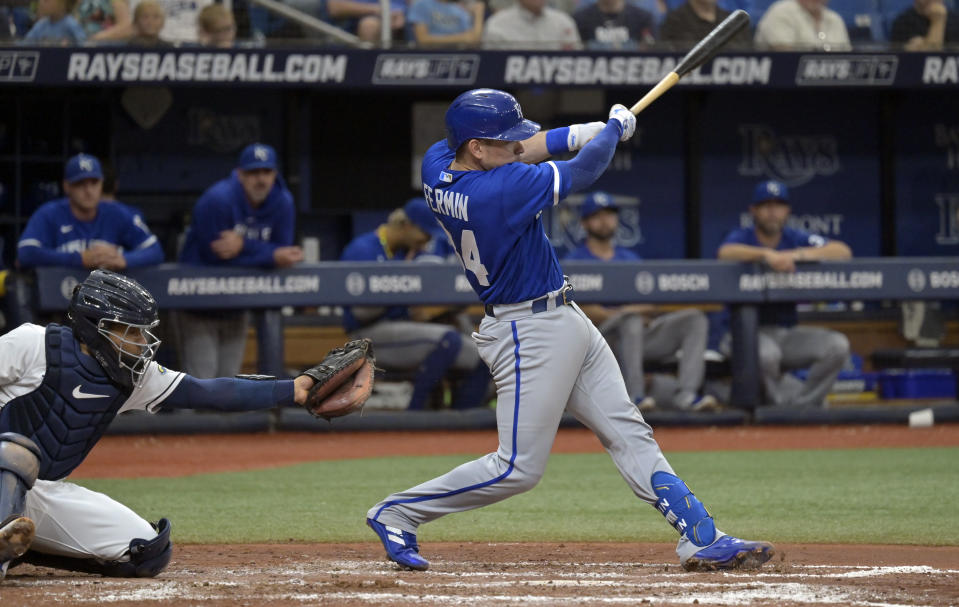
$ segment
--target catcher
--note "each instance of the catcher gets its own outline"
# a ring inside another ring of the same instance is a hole
[[[151,524],[112,498],[63,480],[83,461],[117,414],[138,409],[155,412],[160,408],[246,411],[296,403],[325,418],[345,415],[360,408],[371,393],[375,360],[369,340],[357,340],[331,351],[320,364],[290,381],[263,376],[199,379],[163,367],[152,360],[161,342],[151,333],[158,324],[157,305],[151,294],[133,279],[106,270],[96,270],[74,289],[68,309],[69,326],[24,324],[0,338],[0,580],[12,564],[23,562],[115,577],[151,577],[161,573],[171,559],[170,523],[166,518]]]

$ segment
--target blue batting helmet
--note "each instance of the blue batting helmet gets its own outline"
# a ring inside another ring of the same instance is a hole
[[[474,89],[461,94],[451,104],[445,115],[448,146],[455,151],[464,142],[470,139],[488,139],[506,141],[520,141],[528,138],[540,131],[540,124],[524,119],[520,105],[511,94],[496,89]]]

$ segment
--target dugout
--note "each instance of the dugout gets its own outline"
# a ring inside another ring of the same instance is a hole
[[[141,208],[172,261],[191,206],[201,191],[229,171],[240,148],[257,139],[273,144],[282,156],[283,172],[299,204],[298,236],[319,238],[318,259],[335,259],[346,242],[417,192],[417,155],[442,134],[442,113],[453,94],[479,85],[506,88],[519,96],[528,116],[549,127],[603,117],[610,104],[637,100],[679,56],[670,53],[464,52],[457,53],[339,49],[245,49],[211,52],[185,48],[169,50],[22,48],[0,50],[0,217],[4,266],[11,267],[19,232],[35,206],[58,195],[63,161],[80,150],[98,155],[116,170],[119,199]],[[794,220],[804,229],[847,241],[857,256],[955,256],[959,251],[959,123],[955,116],[959,60],[950,53],[858,53],[854,55],[746,52],[721,55],[689,76],[640,116],[637,136],[619,151],[597,187],[613,193],[623,210],[621,240],[647,259],[711,259],[725,230],[743,224],[751,187],[761,179],[781,179],[792,189]],[[898,347],[898,306],[878,302],[853,315],[845,306],[810,306],[803,316],[861,334],[863,348]],[[580,238],[575,214],[560,209],[546,217],[553,244],[562,251]],[[310,314],[292,318],[295,335],[316,331],[336,339],[335,319]],[[943,305],[949,339],[955,334],[955,307]]]

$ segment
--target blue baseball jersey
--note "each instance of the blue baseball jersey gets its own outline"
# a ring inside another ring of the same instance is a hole
[[[608,260],[604,260],[597,257],[590,250],[585,243],[567,254],[563,260],[605,261],[637,261],[641,260],[640,256],[630,249],[618,246],[614,247],[614,254],[612,258]]]
[[[440,222],[461,261],[470,284],[484,303],[493,304],[514,303],[536,298],[563,287],[563,274],[554,250],[545,233],[541,217],[543,210],[560,202],[570,191],[569,170],[564,163],[547,162],[539,164],[512,163],[487,171],[458,171],[449,169],[455,154],[443,139],[429,147],[422,164],[422,180],[426,201]]]
[[[18,243],[18,260],[21,267],[54,266],[83,267],[82,252],[97,244],[105,244],[120,247],[129,268],[163,262],[163,253],[156,236],[152,234],[138,211],[122,203],[111,201],[102,201],[98,204],[96,217],[90,221],[82,221],[76,218],[72,212],[67,197],[42,204],[30,218]]]
[[[344,249],[341,255],[341,261],[405,261],[407,250],[402,250],[388,252],[378,230],[374,230],[356,237]],[[376,320],[405,320],[409,318],[409,311],[407,306],[391,306]],[[343,318],[344,328],[348,331],[353,331],[361,327],[361,323],[357,321],[349,307],[343,307]]]
[[[798,317],[795,304],[787,303],[761,305],[759,311],[759,324],[789,327],[798,324]],[[822,247],[828,242],[824,237],[788,227],[784,227],[779,243],[774,249],[778,251],[789,250],[804,247]],[[728,233],[720,246],[727,244],[740,244],[758,247],[765,247],[759,241],[753,228],[737,228]]]
[[[217,182],[203,193],[194,207],[192,220],[180,258],[181,262],[200,265],[219,265],[269,267],[274,267],[273,253],[277,247],[293,245],[295,209],[292,195],[279,174],[268,196],[256,209],[250,204],[235,172],[227,178]],[[244,245],[239,255],[230,259],[221,259],[210,248],[211,243],[219,238],[223,230],[236,230],[244,237]]]

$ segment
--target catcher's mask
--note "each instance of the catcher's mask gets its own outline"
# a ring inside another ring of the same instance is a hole
[[[105,270],[95,270],[80,284],[75,287],[68,309],[68,316],[75,335],[90,351],[113,381],[131,390],[139,386],[149,364],[153,359],[161,342],[151,331],[159,324],[156,302],[150,293],[136,281],[128,277]]]

